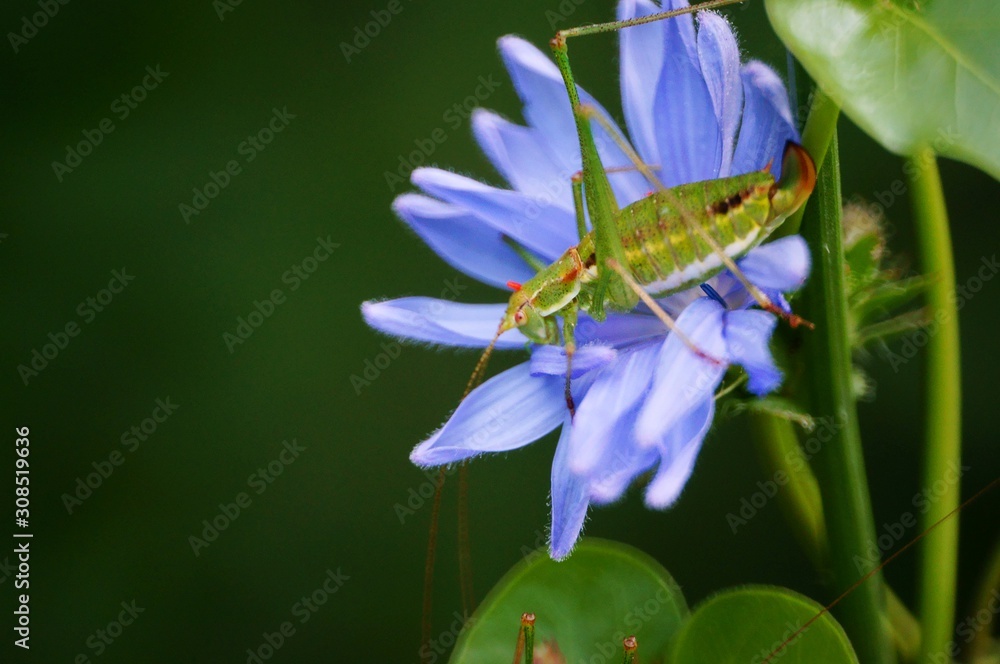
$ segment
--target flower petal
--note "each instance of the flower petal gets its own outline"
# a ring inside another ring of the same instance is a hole
[[[657,145],[654,105],[658,79],[664,56],[664,27],[656,22],[619,31],[621,95],[625,120],[634,146],[641,157],[649,164],[660,164]],[[624,0],[618,4],[617,20],[625,20],[664,11],[658,5],[648,0]]]
[[[785,143],[789,140],[799,141],[798,133],[792,122],[787,95],[784,85],[776,73],[766,65],[756,61],[749,61],[743,68],[744,109],[742,123],[733,161],[732,173],[738,175],[762,169],[771,161],[771,171],[776,177],[780,176],[781,158]]]
[[[472,123],[476,139],[493,164],[513,187],[523,193],[573,211],[573,203],[570,179],[553,160],[536,130],[515,124],[490,111],[477,109],[473,112]]]
[[[705,11],[698,14],[699,27],[697,35],[697,42],[701,71],[706,81],[721,132],[721,154],[716,177],[726,177],[730,175],[735,140],[743,107],[743,89],[740,74],[740,58],[739,49],[732,28],[724,18],[712,12]]]
[[[805,282],[810,271],[811,257],[808,246],[801,236],[796,235],[782,238],[755,248],[739,261],[739,266],[746,276],[757,286],[768,291],[789,292],[798,290]]]
[[[531,443],[555,428],[564,419],[566,412],[562,381],[554,377],[531,377],[529,365],[525,362],[495,376],[475,389],[463,400],[449,420],[427,440],[416,446],[410,456],[411,462],[424,467],[454,463],[487,452],[509,451]]]
[[[663,21],[665,54],[654,106],[658,123],[657,134],[661,181],[670,188],[685,183],[717,178],[721,157],[721,136],[710,93],[701,71],[696,52],[685,43],[686,24],[691,24],[689,15]]]
[[[403,194],[394,200],[393,209],[430,247],[450,265],[479,281],[499,287],[511,280],[522,282],[533,276],[534,272],[509,245],[503,242],[500,233],[464,209],[419,194]]]
[[[606,454],[609,445],[615,439],[614,432],[616,428],[631,430],[633,423],[631,418],[625,418],[636,406],[649,388],[660,344],[650,344],[636,350],[622,353],[618,362],[599,375],[582,402],[578,405],[569,446],[571,451],[570,466],[577,474],[588,474],[594,472]]]
[[[552,345],[539,345],[534,348],[530,362],[532,376],[545,375],[565,377],[567,365],[565,347]],[[577,378],[588,372],[601,368],[614,361],[618,354],[612,346],[592,344],[578,347],[572,361],[572,378]]]
[[[598,505],[606,505],[620,499],[636,477],[652,468],[659,457],[657,449],[642,447],[636,442],[633,429],[626,427],[616,427],[611,433],[612,439],[608,445],[606,451],[596,469],[589,477],[589,490],[591,502]],[[630,412],[622,421],[634,420],[638,412],[638,407]]]
[[[523,114],[528,123],[547,143],[547,151],[568,182],[571,176],[582,168],[579,140],[565,85],[555,63],[531,44],[520,38],[508,36],[499,40],[501,54],[524,106]],[[633,169],[608,175],[619,205],[624,206],[644,196],[651,186],[640,173]],[[616,144],[598,124],[592,123],[593,133],[604,168],[631,167],[632,163]],[[601,104],[580,87],[579,91],[581,103],[593,107],[620,134],[616,124]]]
[[[411,181],[426,193],[458,206],[464,207],[498,231],[512,238],[548,262],[553,260],[578,241],[574,214],[555,204],[537,200],[515,191],[499,189],[460,175],[435,168],[418,168],[412,172]]]
[[[669,440],[662,445],[660,465],[645,494],[645,502],[648,507],[655,509],[664,509],[671,506],[678,498],[692,473],[695,462],[714,415],[714,399],[710,395],[698,407],[690,411],[668,434]]]
[[[363,317],[368,325],[385,333],[417,341],[460,347],[485,347],[493,339],[506,308],[505,304],[465,304],[425,297],[406,297],[380,302],[368,301],[363,303],[361,308]],[[496,345],[498,349],[511,349],[523,347],[528,340],[518,330],[511,330],[500,337]]]
[[[759,310],[739,310],[726,313],[725,335],[731,362],[742,365],[749,374],[748,390],[759,396],[772,392],[780,386],[782,379],[782,374],[775,364],[769,348],[769,343],[777,321],[775,315]]]
[[[636,427],[636,436],[641,445],[649,446],[656,445],[673,426],[714,392],[726,369],[726,346],[723,334],[724,307],[713,299],[705,297],[695,301],[677,318],[677,325],[700,350],[724,364],[714,363],[696,355],[674,334],[669,335],[660,353],[652,389],[639,415]]]
[[[578,540],[585,520],[589,501],[585,480],[572,473],[568,467],[569,447],[568,441],[571,428],[571,422],[568,418],[564,423],[553,461],[551,472],[551,504],[552,508],[550,542],[550,552],[553,559],[561,560],[568,556]]]

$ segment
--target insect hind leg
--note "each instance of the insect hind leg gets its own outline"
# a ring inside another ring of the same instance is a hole
[[[792,328],[803,326],[814,329],[814,324],[798,315],[784,310],[750,280],[731,257],[727,255],[719,242],[700,225],[676,196],[667,188],[653,171],[652,167],[644,163],[631,145],[597,109],[591,106],[583,105],[580,111],[597,122],[633,163],[636,169],[662,194],[667,196],[672,207],[678,211],[685,226],[707,244],[720,259],[725,266],[740,282],[761,308],[787,321]]]

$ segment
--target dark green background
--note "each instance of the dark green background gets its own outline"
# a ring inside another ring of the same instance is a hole
[[[557,1],[496,3],[403,0],[403,11],[348,65],[339,47],[386,2],[242,3],[221,22],[210,0],[179,4],[70,2],[17,53],[3,45],[1,270],[4,315],[2,512],[11,514],[14,426],[31,427],[32,649],[10,661],[70,662],[81,652],[100,662],[239,662],[291,616],[291,606],[337,568],[351,578],[270,661],[417,661],[422,573],[430,509],[425,507],[401,523],[393,508],[427,480],[406,458],[411,447],[442,422],[459,399],[475,355],[408,347],[359,395],[350,380],[381,352],[382,338],[362,324],[358,306],[363,300],[411,294],[438,295],[455,274],[392,216],[386,172],[438,127],[448,136],[427,161],[500,182],[472,141],[468,122],[453,130],[442,115],[491,74],[503,84],[484,104],[516,118],[520,107],[495,51],[495,38],[514,31],[544,45]],[[678,506],[665,514],[646,511],[634,492],[619,506],[594,511],[586,532],[634,543],[666,563],[693,603],[716,589],[742,582],[780,583],[829,600],[771,503],[734,537],[725,520],[766,476],[755,463],[743,420],[718,425]],[[472,550],[478,597],[546,531],[551,437],[521,451],[472,465]],[[918,491],[922,418],[921,361],[893,372],[885,361],[870,359],[878,399],[860,406],[878,524],[898,521]],[[962,495],[969,495],[996,475],[997,279],[962,309],[967,471]],[[942,166],[954,227],[957,273],[962,283],[998,250],[997,183],[967,167],[946,161]],[[845,192],[871,197],[902,178],[901,161],[876,147],[846,121],[842,123]],[[618,107],[616,41],[599,36],[573,48],[580,81],[613,108]],[[961,599],[964,603],[996,531],[997,498],[993,495],[963,516]],[[453,486],[445,495],[436,598],[437,629],[446,630],[458,605]],[[757,4],[730,11],[746,52],[784,69],[784,54]],[[177,208],[232,158],[244,169],[201,214],[186,225]],[[242,490],[254,501],[199,557],[194,556],[187,540]],[[289,299],[232,354],[221,337],[276,287]],[[107,116],[117,127],[74,171],[58,182],[50,164]],[[61,497],[116,449],[126,461],[70,516]],[[71,320],[83,329],[26,387],[16,369]],[[91,324],[83,324],[75,308],[123,267],[136,278]],[[308,448],[261,496],[247,487],[247,476],[276,457],[287,438]],[[133,600],[146,611],[99,657],[85,644],[89,636],[117,617],[121,600]],[[297,117],[253,162],[245,164],[237,145],[266,125],[275,106]],[[312,252],[318,235],[341,245],[295,293],[280,281],[283,273]],[[180,408],[131,454],[118,439],[167,396]],[[170,74],[125,120],[114,117],[109,104],[141,81],[147,64]],[[906,195],[889,209],[894,251],[914,256]],[[561,26],[606,19],[614,12],[608,0],[586,0]],[[22,17],[40,10],[34,2],[7,2],[0,18],[3,33],[20,29]],[[10,647],[14,590],[10,577],[0,581],[4,651]],[[915,555],[904,556],[886,573],[910,601]],[[504,295],[459,276],[463,301],[498,301]],[[14,544],[2,544],[2,562]]]

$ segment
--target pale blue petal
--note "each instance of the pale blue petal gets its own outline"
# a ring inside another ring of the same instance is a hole
[[[502,288],[510,280],[522,282],[532,277],[534,272],[509,245],[502,241],[500,233],[466,210],[419,194],[403,194],[394,200],[393,209],[431,248],[449,264],[466,274],[482,282]]]
[[[615,360],[618,354],[612,346],[593,344],[578,347],[572,361],[572,378],[577,378],[589,372],[606,366]],[[566,358],[565,347],[553,345],[539,345],[534,348],[530,362],[531,371],[532,375],[566,376]]]
[[[716,178],[721,158],[721,136],[710,93],[701,71],[696,51],[685,45],[685,24],[690,22],[689,16],[663,21],[665,54],[654,106],[658,124],[657,129],[658,149],[660,160],[660,176],[666,186],[671,187],[686,183]]]
[[[563,395],[563,381],[553,377],[531,377],[528,363],[522,363],[490,379],[471,392],[461,403],[446,424],[412,451],[410,458],[416,465],[426,467],[454,463],[487,452],[509,451],[531,443],[552,430],[562,422],[566,414],[566,406]]]
[[[632,142],[638,153],[649,164],[656,165],[660,163],[657,145],[654,106],[656,90],[664,55],[664,27],[658,23],[652,23],[619,31],[620,63],[620,84],[624,116]],[[662,8],[648,0],[624,0],[618,4],[617,20],[624,20],[660,12]]]
[[[636,427],[636,435],[641,445],[655,446],[673,426],[714,392],[726,369],[726,346],[723,334],[724,307],[713,299],[705,297],[695,301],[677,318],[677,325],[701,351],[723,363],[712,362],[696,355],[674,334],[669,335],[660,353],[652,389],[640,412]]]
[[[600,374],[577,409],[570,443],[571,457],[569,463],[575,473],[588,474],[594,472],[607,453],[608,447],[615,438],[615,429],[632,430],[633,420],[625,417],[632,411],[649,389],[660,344],[649,344],[641,348],[622,353],[618,362]]]
[[[555,63],[533,45],[520,38],[509,36],[499,40],[501,54],[524,106],[523,114],[528,123],[548,145],[547,151],[567,181],[582,168],[579,141],[565,86]],[[645,196],[652,186],[635,169],[608,175],[618,203],[622,207]],[[599,125],[592,123],[593,132],[604,168],[631,167],[632,163]],[[591,95],[579,88],[581,103],[594,107],[613,127],[618,127],[605,109]]]
[[[767,291],[790,292],[798,290],[805,282],[810,272],[811,256],[808,245],[801,236],[795,235],[782,238],[755,248],[737,263],[753,284]]]
[[[730,176],[735,140],[743,107],[743,89],[740,74],[740,58],[739,49],[732,28],[726,20],[715,13],[706,11],[698,14],[699,28],[697,35],[700,64],[713,104],[721,133],[721,161],[718,167],[717,178]]]
[[[536,130],[512,123],[490,111],[477,109],[473,112],[472,123],[477,141],[492,163],[515,189],[530,196],[573,211],[573,203],[570,178],[565,175],[553,160]]]
[[[674,504],[692,474],[695,462],[714,415],[714,399],[710,395],[697,408],[692,410],[669,432],[667,441],[662,444],[660,465],[653,479],[647,487],[645,498],[646,505],[653,509],[664,509]]]
[[[568,556],[580,536],[586,516],[589,501],[585,479],[577,476],[568,469],[570,420],[568,418],[563,425],[562,432],[556,450],[551,470],[551,517],[550,550],[553,559],[560,560]]]
[[[620,499],[636,477],[652,468],[660,457],[656,448],[645,448],[637,444],[632,427],[616,427],[611,433],[612,437],[602,458],[596,469],[589,477],[589,491],[592,504],[607,505]],[[636,416],[638,409],[634,409],[628,413],[633,421]],[[628,416],[622,420],[629,420]]]
[[[751,61],[743,66],[742,74],[744,94],[744,107],[742,123],[733,161],[732,174],[742,174],[763,169],[771,162],[771,171],[776,177],[780,176],[781,159],[785,144],[789,140],[798,141],[798,134],[792,122],[784,85],[775,72],[761,62]]]
[[[462,347],[485,347],[495,335],[506,308],[505,304],[466,304],[426,297],[406,297],[381,302],[369,301],[363,303],[361,308],[363,317],[368,325],[387,334],[421,342]],[[514,349],[523,347],[528,340],[517,330],[510,330],[502,335],[497,343],[497,349]]]
[[[653,315],[631,314],[608,314],[607,318],[604,323],[598,324],[587,316],[581,315],[576,331],[577,340],[578,344],[593,343],[601,343],[612,344],[619,348],[637,344],[664,336],[666,329],[662,322]]]
[[[777,321],[775,315],[759,310],[728,311],[726,315],[725,334],[730,358],[732,362],[743,366],[749,375],[748,390],[759,396],[772,392],[781,385],[782,374],[775,364],[769,348],[769,343]]]
[[[496,230],[512,238],[546,261],[551,261],[578,242],[575,219],[573,213],[560,206],[537,200],[515,191],[499,189],[457,174],[434,168],[417,168],[411,175],[412,182],[426,193],[458,206],[466,208]]]

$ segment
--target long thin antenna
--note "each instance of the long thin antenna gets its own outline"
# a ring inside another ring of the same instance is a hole
[[[445,480],[445,469],[443,465],[438,474],[433,500],[430,529],[425,564],[423,592],[422,625],[421,646],[430,645],[432,627],[432,609],[434,568],[442,493]],[[474,606],[474,597],[472,587],[471,558],[469,547],[467,498],[468,488],[467,469],[463,461],[460,471],[458,515],[459,543],[459,570],[463,608],[468,613]],[[485,368],[499,338],[504,330],[502,321],[493,338],[479,359],[467,384],[460,403],[464,400],[476,385]],[[429,654],[422,659],[428,664],[432,656],[431,649],[422,647],[421,651]]]

